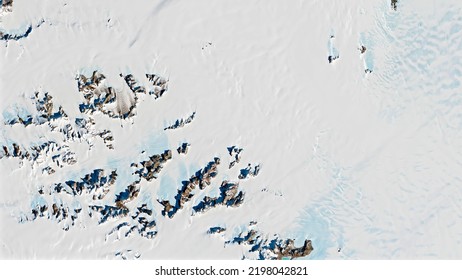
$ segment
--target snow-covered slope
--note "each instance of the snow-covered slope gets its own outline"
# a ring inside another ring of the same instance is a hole
[[[15,0],[0,12],[0,108],[2,115],[0,130],[0,254],[1,258],[37,258],[250,259],[298,257],[316,259],[462,258],[461,132],[462,5],[457,1],[376,0],[340,1],[262,1],[182,0],[140,1]]]

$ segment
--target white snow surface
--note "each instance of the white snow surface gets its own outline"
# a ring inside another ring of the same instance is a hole
[[[0,31],[19,32],[31,24],[33,28],[28,36],[17,40],[0,41],[0,144],[19,143],[25,147],[50,140],[63,143],[62,135],[43,125],[6,125],[5,120],[14,108],[29,108],[34,91],[49,92],[56,107],[61,105],[71,121],[83,116],[78,106],[84,99],[77,87],[75,76],[99,70],[114,87],[128,92],[129,88],[119,74],[131,74],[147,86],[146,73],[155,73],[169,80],[168,91],[159,99],[141,95],[135,116],[125,119],[112,118],[100,113],[93,114],[96,128],[112,130],[114,149],[108,149],[100,138],[95,138],[91,150],[85,141],[66,143],[76,156],[77,163],[59,168],[52,175],[43,175],[41,166],[14,158],[0,158],[0,257],[6,259],[110,259],[135,256],[144,259],[242,259],[251,247],[225,243],[255,220],[259,231],[267,237],[295,238],[298,247],[311,238],[314,250],[306,259],[462,259],[462,5],[460,1],[400,0],[396,12],[386,0],[328,1],[307,0],[287,1],[164,0],[158,1],[14,0],[12,12],[0,15]],[[33,221],[19,222],[36,202],[38,187],[80,178],[95,169],[118,169],[117,185],[104,198],[109,201],[135,179],[129,166],[166,149],[173,150],[173,159],[165,164],[159,178],[150,182],[142,181],[139,198],[153,207],[158,233],[152,240],[135,235],[126,238],[106,237],[118,221],[98,224],[96,219],[81,218],[67,231],[56,221],[40,218]],[[221,157],[218,177],[206,191],[198,191],[192,200],[171,219],[162,216],[158,198],[172,200],[181,184],[215,157]],[[238,182],[246,196],[240,208],[216,207],[201,215],[191,215],[192,209],[208,191],[215,196],[222,178]],[[260,174],[252,179],[238,180],[239,171],[249,163],[262,165]],[[239,166],[228,170],[230,145],[244,148]],[[191,123],[174,130],[163,130],[177,120],[190,116],[195,111],[195,117]],[[176,148],[184,141],[191,144],[187,155],[177,155]],[[215,226],[227,227],[223,235],[209,235],[206,230]],[[333,51],[340,57],[331,63],[327,59]],[[363,44],[367,49],[363,55],[358,50]]]

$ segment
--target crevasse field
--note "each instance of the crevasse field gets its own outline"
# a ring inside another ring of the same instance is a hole
[[[462,259],[462,3],[457,0],[398,0],[323,1],[313,0],[282,1],[168,0],[154,1],[26,0],[1,1],[0,20],[0,258],[7,259],[441,259]]]

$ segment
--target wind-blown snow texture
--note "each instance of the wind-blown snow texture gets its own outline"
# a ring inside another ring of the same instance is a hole
[[[285,258],[328,259],[462,259],[462,84],[462,4],[458,1],[377,0],[339,1],[270,1],[180,0],[147,1],[3,0],[0,12],[0,258],[183,259],[278,259]]]

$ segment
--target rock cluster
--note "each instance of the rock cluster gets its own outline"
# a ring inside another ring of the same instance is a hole
[[[293,259],[308,256],[313,250],[311,240],[305,240],[304,245],[300,247],[296,247],[293,239],[282,239],[276,236],[274,239],[267,239],[255,229],[250,229],[250,230],[242,232],[236,237],[234,237],[231,241],[227,241],[226,244],[234,244],[251,246],[249,252],[254,252],[258,253],[258,259],[276,259],[280,260],[284,258]]]
[[[329,63],[332,63],[339,58],[339,53],[337,49],[335,48],[334,43],[335,36],[333,35],[331,35],[328,43],[329,47],[329,51],[328,60]]]
[[[112,132],[110,130],[104,129],[103,131],[99,131],[95,129],[95,122],[93,118],[89,117],[90,118],[76,118],[73,126],[70,122],[58,128],[50,124],[52,131],[57,130],[62,133],[64,137],[64,141],[74,142],[75,141],[84,141],[88,144],[90,149],[93,147],[93,139],[97,137],[102,138],[103,142],[109,149],[113,149],[113,142],[114,140]]]
[[[135,109],[137,105],[140,94],[146,94],[146,88],[138,83],[134,76],[131,74],[124,75],[120,74],[120,77],[124,79],[131,92],[116,89],[105,84],[106,77],[97,71],[94,71],[91,77],[85,77],[83,74],[77,77],[79,91],[84,95],[85,100],[86,101],[79,106],[81,113],[93,113],[98,111],[111,117],[124,119],[135,115]],[[162,96],[167,89],[167,83],[168,81],[161,77],[153,74],[146,74],[146,78],[153,84],[152,90],[148,90],[150,95],[154,95],[156,99]]]
[[[12,12],[13,4],[13,0],[3,0],[1,3],[1,10],[4,12]]]
[[[238,236],[233,238],[233,240],[228,242],[229,243],[235,243],[239,245],[253,245],[258,242],[262,243],[261,242],[261,237],[256,230],[252,229],[246,232],[240,232]]]
[[[140,183],[142,179],[149,181],[156,178],[161,171],[165,163],[172,158],[172,154],[171,150],[166,150],[161,154],[157,154],[149,157],[149,160],[131,164],[132,167],[139,168],[133,173],[138,175],[139,179],[127,186],[125,190],[116,195],[115,206],[107,206],[104,208],[98,207],[98,206],[91,208],[101,214],[100,224],[108,220],[106,219],[122,216],[130,215],[133,221],[125,226],[130,226],[128,231],[125,234],[126,238],[135,231],[140,235],[147,238],[152,238],[158,233],[154,229],[156,225],[155,220],[149,217],[153,214],[152,209],[147,208],[147,204],[144,204],[131,211],[126,205],[127,203],[136,199],[140,192]],[[119,228],[114,230],[118,232],[123,225]]]
[[[391,0],[391,5],[392,9],[396,11],[397,9],[398,0]]]
[[[212,198],[206,195],[200,203],[193,207],[194,213],[203,213],[207,211],[212,208],[222,205],[229,207],[238,207],[243,203],[244,199],[244,193],[238,190],[238,184],[233,182],[223,181],[220,188],[220,196]]]
[[[55,173],[55,171],[52,167],[48,166],[44,167],[42,170],[42,174],[50,175],[54,173]]]
[[[171,218],[176,214],[179,209],[182,209],[185,204],[191,200],[194,195],[192,192],[197,186],[202,190],[207,186],[211,184],[211,180],[217,175],[217,167],[220,163],[220,158],[214,158],[214,160],[208,163],[206,167],[198,171],[187,181],[183,181],[183,186],[179,189],[175,199],[176,201],[174,206],[170,204],[169,200],[159,201],[164,207],[162,214]]]
[[[28,36],[32,31],[33,29],[32,25],[29,25],[27,29],[22,33],[17,34],[13,33],[7,33],[0,31],[0,40],[9,41],[9,40],[13,40],[17,41]]]
[[[236,164],[240,162],[241,156],[242,155],[240,155],[243,150],[242,148],[239,148],[235,146],[233,146],[227,148],[230,156],[231,156],[233,160],[231,161],[229,165],[229,169],[230,169]]]
[[[124,191],[119,193],[116,197],[115,202],[117,207],[121,208],[125,207],[125,203],[126,203],[133,200],[139,195],[140,189],[139,185],[139,181],[137,181],[127,186],[127,187]]]
[[[67,115],[61,106],[59,106],[57,111],[53,111],[54,107],[53,100],[52,102],[53,97],[47,92],[43,94],[36,92],[32,98],[36,108],[37,112],[36,116],[31,115],[23,116],[19,116],[19,115],[15,118],[8,120],[6,120],[6,124],[11,125],[17,124],[21,124],[26,127],[32,124],[41,125],[47,123],[49,124],[51,121],[63,118],[67,119]]]
[[[155,214],[145,196],[139,198],[143,179],[149,182],[158,178],[167,161],[172,160],[172,150],[166,150],[162,153],[150,156],[147,160],[131,164],[136,179],[121,191],[112,196],[118,176],[116,170],[96,169],[77,180],[68,180],[63,183],[55,183],[46,188],[40,187],[30,210],[21,216],[20,221],[44,218],[62,223],[64,231],[70,229],[82,215],[97,220],[101,224],[111,220],[115,226],[106,236],[106,240],[113,238],[129,237],[134,234],[147,238],[154,238],[157,234]],[[146,77],[153,86],[152,91],[149,85],[142,86],[132,74],[121,75],[130,90],[120,91],[106,85],[106,77],[95,70],[90,77],[80,76],[76,78],[78,89],[86,100],[78,107],[84,115],[71,121],[61,106],[57,107],[53,102],[52,96],[48,93],[43,94],[36,92],[33,98],[37,114],[18,116],[6,123],[12,125],[19,123],[25,126],[32,125],[47,125],[51,130],[63,134],[63,142],[74,141],[86,141],[91,149],[95,137],[100,137],[109,149],[113,148],[113,136],[111,130],[96,131],[94,119],[89,115],[99,112],[114,118],[126,118],[134,115],[137,102],[147,92],[157,98],[161,97],[167,89],[168,81],[154,74],[147,74]],[[169,200],[157,201],[163,205],[162,215],[171,218],[189,202],[193,210],[192,215],[203,213],[215,207],[239,207],[244,201],[245,193],[241,190],[238,183],[220,179],[219,194],[215,197],[206,196],[191,203],[193,196],[209,187],[217,176],[220,158],[216,157],[182,184],[175,195],[173,206]],[[34,163],[42,164],[42,174],[52,174],[56,172],[54,168],[76,163],[75,155],[71,152],[68,146],[49,141],[39,145],[25,148],[16,143],[0,146],[0,157],[26,159]],[[257,252],[259,257],[267,259],[296,258],[308,255],[313,249],[310,240],[306,240],[304,246],[296,247],[293,240],[276,238],[270,240],[266,239],[255,228],[243,233],[226,243],[251,246],[249,252]],[[257,176],[260,171],[260,164],[250,165],[240,170],[238,179],[243,180]],[[232,145],[227,149],[231,158],[228,170],[240,163],[243,149]],[[184,126],[194,121],[196,111],[185,119],[178,119],[175,123],[163,130],[176,129]],[[185,141],[175,150],[180,154],[187,155],[190,144]],[[217,226],[208,229],[207,234],[219,234],[225,232],[226,228]],[[140,254],[125,250],[115,254],[124,258],[130,255],[138,258]],[[253,220],[248,226],[253,227],[257,224]],[[72,201],[68,206],[63,200]],[[146,202],[140,205],[140,200]]]
[[[130,221],[126,221],[119,224],[110,231],[106,236],[106,241],[112,234],[117,233],[118,236],[128,237],[136,232],[141,236],[150,239],[154,238],[157,233],[156,229],[156,223],[152,216],[153,212],[152,209],[148,208],[147,204],[143,204],[139,207],[135,208],[133,215],[130,215],[131,219]]]
[[[100,217],[99,222],[101,224],[107,222],[108,220],[112,218],[113,219],[123,217],[128,215],[129,214],[129,210],[127,207],[118,205],[119,206],[102,205],[104,206],[98,205],[90,205],[89,208],[89,216],[91,217],[93,216],[93,212],[98,212]]]
[[[48,125],[51,131],[57,131],[62,134],[64,142],[85,141],[89,144],[90,148],[93,146],[92,140],[96,137],[101,138],[108,148],[112,150],[113,146],[112,143],[114,139],[110,130],[97,131],[95,128],[95,122],[91,117],[87,118],[76,118],[74,122],[71,122],[62,107],[60,105],[57,110],[52,110],[56,107],[53,102],[53,97],[48,92],[42,93],[36,91],[31,99],[35,105],[36,113],[20,116],[19,114],[14,118],[6,120],[6,124],[10,125],[21,124],[26,127],[32,124],[37,125]]]
[[[310,254],[313,250],[312,244],[311,240],[306,240],[304,241],[304,245],[300,247],[295,247],[293,239],[285,239],[287,240],[277,242],[272,250],[273,253],[276,254],[276,258],[279,259],[288,258],[292,259],[297,258],[304,257]]]
[[[254,177],[258,175],[260,171],[260,165],[258,164],[253,166],[253,168],[251,164],[247,164],[249,165],[245,168],[240,170],[240,173],[238,177],[240,179],[247,179],[250,177]]]
[[[153,179],[157,179],[157,175],[159,174],[162,169],[164,164],[169,160],[172,159],[172,150],[166,150],[161,154],[154,155],[149,157],[149,160],[140,162],[139,164],[132,163],[131,167],[140,168],[133,173],[140,176],[140,179],[143,178],[148,181],[150,181]]]
[[[59,145],[53,141],[49,141],[39,145],[35,145],[28,148],[21,147],[16,143],[12,143],[11,147],[3,146],[0,152],[0,159],[4,158],[18,158],[21,160],[28,160],[34,167],[34,163],[38,163],[39,166],[48,163],[50,158],[56,167],[62,168],[63,164],[70,165],[74,165],[77,161],[74,153],[70,151],[69,146],[65,145]],[[49,169],[51,173],[54,173]],[[46,168],[50,166],[46,166]]]
[[[109,175],[105,175],[105,171],[101,169],[96,169],[91,173],[87,174],[78,181],[77,182],[72,180],[66,181],[63,185],[63,183],[54,184],[50,190],[54,193],[59,193],[63,191],[73,196],[80,196],[85,194],[87,195],[91,194],[93,200],[100,200],[104,198],[106,194],[110,191],[110,187],[114,185],[117,178],[117,174],[116,170],[112,170]]]
[[[87,77],[83,75],[79,75],[77,78],[78,84],[78,88],[79,92],[87,93],[87,94],[94,91],[98,89],[98,88],[103,82],[106,78],[105,76],[97,71],[94,71],[91,77]],[[87,96],[84,97],[87,98]]]
[[[168,80],[165,79],[155,74],[146,74],[146,78],[152,83],[153,87],[153,89],[149,91],[149,95],[154,95],[156,99],[161,97],[168,88]]]
[[[340,55],[329,55],[328,58],[328,62],[331,63],[340,57],[338,56]]]
[[[187,154],[189,149],[190,144],[188,143],[182,143],[177,149],[178,154]]]
[[[74,226],[76,221],[82,210],[83,209],[79,206],[72,208],[68,206],[62,202],[53,202],[49,208],[47,203],[40,203],[36,204],[34,208],[32,208],[30,217],[26,217],[26,220],[34,220],[38,218],[44,218],[55,221],[62,224],[63,230],[69,230],[70,226]]]
[[[52,100],[53,98],[47,91],[44,95],[43,98],[39,98],[39,92],[36,92],[35,95],[36,104],[36,108],[40,115],[39,123],[43,123],[47,121],[49,122],[52,120],[59,119],[63,117],[67,118],[67,116],[62,107],[60,105],[56,112],[53,112],[54,105]]]
[[[128,259],[133,260],[138,259],[141,257],[140,253],[137,252],[130,249],[126,250],[124,250],[116,252],[115,255],[116,257],[120,257],[122,260],[126,260]]]
[[[196,112],[193,112],[188,118],[184,119],[183,118],[176,120],[174,124],[169,126],[163,129],[166,130],[170,130],[179,128],[183,127],[188,124],[192,122],[194,120]]]
[[[26,30],[20,33],[13,32],[9,33],[10,32],[4,32],[0,30],[0,40],[6,41],[13,40],[17,41],[24,38],[29,36],[32,31],[33,31],[34,27],[33,25],[28,25]],[[7,7],[6,10],[4,6],[3,5],[0,11],[0,16],[5,13],[11,12],[13,10]],[[39,23],[35,25],[35,28],[39,28],[45,21],[42,19]]]
[[[129,87],[132,92],[137,93],[146,93],[146,89],[142,86],[138,84],[138,83],[132,74],[127,74],[129,75],[123,76],[122,74],[119,76],[123,77]]]
[[[124,119],[133,116],[137,100],[137,96],[129,92],[119,91],[112,87],[105,85],[106,77],[102,74],[94,71],[91,77],[85,77],[84,75],[80,75],[77,79],[79,92],[81,92],[85,98],[85,102],[79,105],[80,112],[83,113],[92,114],[98,111],[113,118],[120,118]]]
[[[97,132],[97,134],[103,141],[106,146],[110,149],[114,149],[112,142],[114,141],[113,135],[111,131],[106,129],[101,132]]]
[[[142,179],[149,180],[156,178],[163,166],[163,164],[172,158],[172,154],[171,150],[167,150],[160,154],[151,156],[148,161],[144,161],[138,164],[133,164],[131,166],[140,167],[134,174],[139,175],[139,179],[127,186],[125,190],[117,194],[115,198],[114,204],[105,205],[101,204],[105,196],[116,182],[118,173],[114,170],[107,172],[101,169],[96,169],[92,172],[85,175],[78,181],[69,180],[64,183],[60,183],[54,184],[49,187],[49,191],[45,197],[44,187],[39,188],[38,193],[42,198],[43,203],[39,204],[31,210],[32,218],[26,218],[26,220],[32,220],[38,217],[43,217],[54,220],[58,217],[64,217],[60,219],[70,219],[72,223],[65,222],[64,230],[69,230],[69,225],[73,225],[78,215],[83,208],[79,207],[74,209],[55,203],[50,208],[46,202],[45,198],[55,200],[57,194],[66,193],[74,197],[79,197],[78,201],[85,201],[85,195],[91,195],[93,203],[89,203],[87,213],[89,217],[97,217],[100,223],[104,223],[111,219],[115,220],[129,216],[131,220],[122,222],[111,231],[107,236],[116,232],[119,236],[119,231],[127,229],[127,231],[123,234],[127,237],[134,233],[146,238],[152,238],[157,234],[156,228],[156,222],[153,218],[153,210],[146,205],[145,203],[138,207],[129,207],[125,204],[134,200],[138,197],[140,190],[140,183]],[[21,150],[18,148],[11,153],[21,155]]]
[[[226,229],[222,227],[217,226],[215,227],[211,227],[207,232],[207,234],[218,234],[226,231]]]

